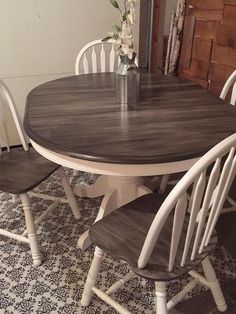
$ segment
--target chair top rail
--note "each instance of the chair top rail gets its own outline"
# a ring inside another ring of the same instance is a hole
[[[216,191],[218,181],[219,179],[220,171],[221,159],[219,158],[218,157],[211,172],[208,183],[206,191],[205,196],[202,203],[202,207],[198,214],[199,218],[199,222],[198,225],[192,253],[191,257],[192,261],[196,257],[197,249],[199,244],[200,238],[204,229],[204,226],[208,212],[215,189]]]
[[[233,105],[235,105],[236,101],[236,69],[230,76],[227,80],[224,86],[220,95],[220,98],[224,100],[225,100],[226,97],[229,91],[230,87],[234,84],[231,96],[231,101],[229,102]]]

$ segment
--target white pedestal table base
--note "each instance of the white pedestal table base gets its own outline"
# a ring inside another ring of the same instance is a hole
[[[87,197],[91,198],[98,197],[104,195],[103,199],[98,212],[95,222],[97,221],[114,210],[135,199],[141,196],[153,192],[143,185],[143,179],[140,177],[129,176],[125,177],[121,176],[100,176],[92,186],[88,187],[74,186],[74,193],[78,196],[83,197]],[[84,250],[90,246],[91,242],[89,238],[88,230],[81,235],[78,241],[78,245],[80,249]]]

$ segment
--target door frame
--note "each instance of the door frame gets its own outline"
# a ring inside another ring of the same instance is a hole
[[[164,0],[153,0],[152,11],[152,29],[151,44],[150,65],[150,71],[152,72],[156,72],[161,69],[162,71],[163,67],[163,52],[164,30],[165,19],[166,5],[166,1]]]

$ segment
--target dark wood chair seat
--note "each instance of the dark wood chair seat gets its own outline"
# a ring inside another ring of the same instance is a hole
[[[34,266],[39,266],[42,262],[42,253],[41,255],[35,225],[44,220],[49,213],[60,203],[69,203],[74,214],[75,218],[79,218],[80,214],[77,203],[70,185],[66,177],[64,169],[58,165],[46,159],[37,153],[34,149],[29,147],[15,104],[14,99],[5,83],[0,78],[0,102],[1,106],[0,125],[0,191],[13,194],[19,194],[19,197],[12,197],[12,202],[7,206],[1,211],[1,216],[6,215],[5,219],[9,219],[7,215],[21,200],[21,203],[24,214],[26,229],[24,233],[20,234],[12,230],[6,230],[6,226],[0,229],[0,235],[25,243],[30,244],[30,247]],[[64,198],[30,191],[56,171],[57,169],[67,199]],[[34,220],[34,215],[32,211],[31,200],[31,196],[45,200],[47,200],[51,203],[43,213]],[[7,130],[12,130],[12,127],[16,129],[18,136],[18,140],[22,147],[10,149],[11,137]],[[9,110],[14,122],[8,125],[8,117],[6,114]]]
[[[166,314],[192,290],[198,284],[206,286],[210,289],[218,310],[222,312],[227,311],[227,305],[212,264],[208,255],[216,248],[217,242],[215,227],[229,190],[235,177],[236,163],[236,134],[233,134],[215,146],[196,162],[175,186],[167,196],[163,193],[147,194],[117,209],[101,219],[92,226],[89,234],[95,245],[94,257],[87,278],[81,300],[82,306],[89,306],[93,293],[120,313],[129,313],[128,309],[113,299],[113,295],[136,275],[154,281],[156,301],[156,313]],[[132,269],[120,279],[116,281],[105,291],[97,287],[96,283],[105,253],[127,261]],[[185,287],[173,296],[172,300],[167,300],[167,283],[187,273],[191,279]],[[203,273],[197,269],[193,269],[197,265],[202,266]]]
[[[20,194],[25,193],[31,190],[52,174],[56,170],[59,168],[59,165],[53,163],[40,155],[31,147],[29,151],[25,151],[22,147],[12,149],[9,153],[5,151],[0,156],[0,191],[15,194]]]
[[[146,236],[149,228],[160,206],[166,197],[166,195],[160,195],[157,193],[153,193],[141,197],[129,203],[113,212],[96,223],[91,227],[89,232],[91,240],[100,248],[112,255],[127,261],[130,265],[135,273],[147,279],[158,281],[170,281],[190,271],[204,259],[215,248],[217,240],[216,236],[212,237],[211,242],[207,249],[199,257],[193,261],[190,260],[190,255],[188,255],[185,267],[180,267],[186,232],[189,220],[189,215],[186,215],[182,234],[179,246],[179,252],[176,257],[175,267],[170,273],[168,270],[169,251],[173,222],[173,215],[169,216],[167,222],[163,228],[159,239],[147,266],[143,269],[139,269],[137,265],[138,259]]]

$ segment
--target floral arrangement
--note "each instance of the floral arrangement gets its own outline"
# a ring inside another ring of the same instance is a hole
[[[127,55],[129,59],[132,59],[134,53],[134,42],[132,32],[132,26],[135,22],[135,9],[137,0],[124,0],[123,11],[120,6],[116,0],[110,0],[111,4],[120,12],[120,26],[115,23],[112,24],[113,32],[107,33],[110,35],[102,40],[113,43],[117,46],[117,51],[119,55]]]

